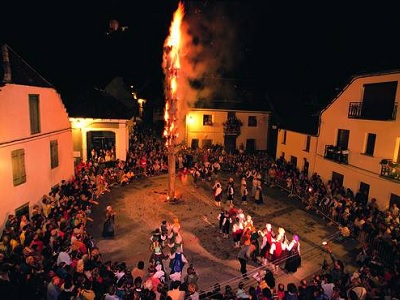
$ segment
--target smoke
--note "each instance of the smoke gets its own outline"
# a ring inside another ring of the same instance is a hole
[[[197,102],[209,102],[215,100],[227,100],[232,101],[237,95],[237,78],[241,76],[239,70],[243,68],[244,58],[244,52],[246,48],[244,24],[246,20],[246,13],[244,13],[243,2],[239,3],[225,1],[205,2],[190,2],[182,24],[183,43],[180,54],[181,64],[179,87],[181,93],[180,98],[184,100],[189,108]]]
[[[178,120],[180,124],[184,125],[184,119],[190,107],[194,107],[196,103],[201,103],[206,106],[213,101],[238,101],[237,79],[241,76],[245,60],[245,53],[249,46],[249,37],[245,34],[249,15],[246,11],[249,7],[244,6],[242,2],[215,1],[211,2],[200,2],[191,1],[185,8],[185,14],[181,26],[181,32],[182,42],[179,54],[181,66],[178,75]],[[179,126],[179,140],[183,138],[185,129],[183,126]]]

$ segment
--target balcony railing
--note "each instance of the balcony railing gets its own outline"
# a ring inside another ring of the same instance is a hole
[[[348,160],[349,150],[347,149],[342,149],[339,147],[332,145],[326,145],[325,147],[325,151],[324,158],[327,159],[331,160],[338,163],[344,164],[348,164]]]
[[[380,163],[381,165],[381,172],[380,176],[388,179],[395,180],[400,182],[400,164],[396,162],[395,162],[391,159],[382,159]]]
[[[362,111],[363,103],[364,102],[351,102],[349,103],[348,118],[353,119],[370,119],[372,118],[368,116],[368,117],[363,114],[363,109]],[[386,119],[387,120],[396,120],[397,110],[397,102],[395,102],[393,108],[392,113],[390,118]]]
[[[239,119],[235,117],[230,117],[223,123],[224,129],[224,134],[227,135],[239,136],[241,132],[241,127],[243,124],[240,119]]]

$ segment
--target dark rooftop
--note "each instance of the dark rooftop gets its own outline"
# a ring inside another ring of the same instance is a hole
[[[54,88],[52,84],[51,84],[45,79],[34,69],[26,62],[13,50],[6,44],[2,44],[1,46],[0,67],[0,86],[7,84],[14,84],[32,86]]]
[[[76,96],[65,96],[64,103],[67,109],[69,117],[78,118],[89,118],[112,119],[131,119],[134,115],[134,108],[126,106],[125,104],[109,94],[105,91],[97,88],[91,88],[85,92]]]

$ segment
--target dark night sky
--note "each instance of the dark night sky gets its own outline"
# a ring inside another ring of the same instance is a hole
[[[400,52],[397,39],[400,23],[397,12],[390,1],[381,1],[368,4],[364,1],[274,1],[210,1],[184,1],[188,22],[191,26],[192,43],[200,43],[207,49],[199,54],[199,61],[209,62],[210,72],[201,74],[208,82],[231,82],[235,85],[255,83],[258,91],[289,89],[305,91],[327,91],[343,85],[351,75],[362,72],[400,68]],[[16,2],[2,5],[0,23],[0,42],[5,42],[62,93],[79,88],[97,84],[116,75],[130,76],[137,86],[143,90],[154,88],[154,83],[161,85],[162,71],[161,67],[163,43],[169,32],[170,22],[179,2],[174,0],[132,1],[98,1],[90,5],[80,1],[32,1],[22,4]],[[128,26],[129,30],[111,38],[105,34],[108,28],[108,20],[117,18],[122,26]],[[221,59],[216,63],[216,57]]]

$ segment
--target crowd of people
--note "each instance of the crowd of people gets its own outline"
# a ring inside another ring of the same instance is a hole
[[[149,131],[135,133],[132,138],[126,160],[105,159],[106,154],[112,158],[112,149],[93,153],[90,159],[77,165],[74,178],[63,180],[57,188],[44,195],[40,205],[35,205],[29,215],[9,216],[2,233],[0,245],[0,290],[5,299],[182,299],[277,299],[281,300],[302,299],[395,299],[399,294],[399,209],[393,204],[388,210],[380,211],[375,201],[366,199],[359,193],[355,194],[334,181],[323,182],[316,173],[309,176],[281,158],[276,161],[264,153],[250,154],[244,152],[226,153],[222,146],[214,146],[209,149],[198,149],[182,148],[177,155],[178,169],[190,170],[194,184],[211,183],[221,171],[232,175],[225,189],[219,181],[214,183],[214,200],[217,207],[225,200],[230,209],[221,211],[219,218],[219,229],[225,238],[232,238],[232,245],[238,252],[237,256],[243,281],[239,282],[237,287],[227,285],[223,288],[216,284],[213,291],[202,293],[198,287],[198,275],[191,264],[182,275],[183,265],[189,263],[185,257],[179,220],[168,223],[165,219],[150,237],[149,267],[145,271],[145,263],[141,261],[132,271],[123,263],[103,262],[101,252],[87,231],[87,222],[92,222],[91,213],[104,193],[110,192],[113,186],[129,184],[139,176],[154,176],[168,170],[167,155],[162,141]],[[359,239],[362,247],[357,258],[359,269],[351,275],[347,273],[342,262],[327,248],[332,262],[309,282],[303,282],[299,285],[292,283],[285,287],[281,284],[275,285],[274,269],[280,266],[288,272],[295,272],[301,265],[299,236],[294,234],[289,241],[284,228],[278,228],[276,234],[269,223],[264,228],[256,229],[251,222],[251,217],[235,207],[234,198],[244,205],[251,199],[262,206],[262,187],[266,185],[290,188],[290,193],[298,196],[307,206],[320,211],[332,221],[349,230],[349,236]],[[250,260],[260,266],[272,264],[273,268],[261,268],[255,277],[257,284],[245,288],[248,276],[247,264]],[[113,236],[113,213],[111,203],[107,208],[107,216],[104,226],[103,237],[108,238]],[[385,242],[386,248],[377,250],[377,241]],[[235,178],[241,183],[236,194]],[[162,261],[169,259],[168,269]]]

